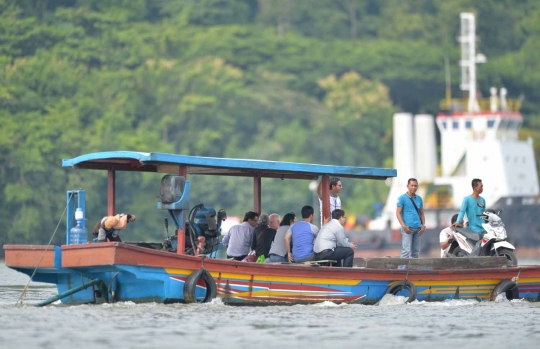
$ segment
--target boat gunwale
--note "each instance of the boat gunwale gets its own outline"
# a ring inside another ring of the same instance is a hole
[[[210,258],[205,258],[203,262],[200,256],[181,255],[165,251],[155,250],[119,242],[108,242],[97,244],[73,245],[62,245],[63,263],[69,260],[71,254],[81,250],[106,249],[114,249],[109,258],[113,257],[113,264],[139,266],[143,267],[173,269],[191,269],[195,270],[203,266],[212,272],[217,272],[247,274],[258,274],[282,276],[322,277],[336,279],[347,278],[366,279],[366,275],[379,274],[376,280],[397,280],[407,278],[412,281],[443,279],[462,279],[463,277],[476,279],[511,278],[520,274],[520,277],[540,277],[540,266],[510,266],[495,268],[446,269],[432,270],[381,269],[375,268],[356,268],[266,263],[249,263],[233,260]],[[165,258],[181,262],[190,262],[189,265],[176,266],[172,263],[168,266],[158,261],[154,263],[135,263],[115,262],[125,256],[121,254],[128,252],[141,253],[161,259]],[[65,266],[71,268],[100,266],[95,262],[90,264],[70,265]],[[283,275],[284,271],[288,271],[288,275]]]

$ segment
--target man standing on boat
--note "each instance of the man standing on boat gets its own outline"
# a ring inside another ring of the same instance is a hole
[[[332,212],[337,209],[341,209],[341,201],[338,195],[342,190],[342,184],[341,180],[337,177],[330,177],[329,179],[330,199],[330,210],[327,217],[331,217]],[[321,216],[321,222],[323,221],[322,206],[322,179],[318,186],[317,191],[319,199]]]
[[[232,226],[223,240],[223,245],[227,247],[227,258],[232,258],[240,261],[246,257],[249,253],[254,233],[254,230],[257,225],[259,214],[252,211],[250,211],[245,213],[243,223]]]
[[[314,209],[312,206],[304,206],[301,211],[302,221],[297,222],[292,226],[290,228],[285,235],[285,246],[287,250],[288,258],[289,262],[297,262],[297,263],[314,260],[315,256],[314,257],[313,247],[314,239],[320,229],[316,225],[312,224],[313,219]],[[292,241],[292,250],[291,247],[291,239]]]
[[[349,242],[345,235],[344,227],[346,220],[345,213],[342,209],[337,209],[332,212],[332,220],[323,226],[322,226],[315,240],[313,249],[315,253],[315,260],[336,260],[338,266],[348,267],[353,267],[354,251],[357,247],[355,243]]]
[[[425,229],[425,221],[422,198],[416,194],[418,187],[418,181],[414,178],[408,179],[407,187],[408,191],[399,197],[397,203],[396,216],[401,226],[402,242],[402,247],[401,258],[418,258],[421,246],[421,237]]]
[[[485,211],[486,205],[485,199],[479,195],[483,192],[483,184],[481,179],[473,179],[471,184],[473,189],[473,193],[463,199],[459,215],[455,224],[453,225],[462,225],[463,219],[466,213],[468,220],[468,228],[474,232],[478,234],[482,234],[485,232],[482,226],[483,220],[477,215],[481,215]]]

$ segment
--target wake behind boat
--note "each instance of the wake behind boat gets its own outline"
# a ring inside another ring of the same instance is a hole
[[[39,304],[44,305],[59,299],[66,304],[80,304],[125,301],[142,302],[207,302],[217,297],[229,304],[247,305],[302,304],[323,302],[374,304],[386,294],[406,294],[409,300],[441,301],[448,299],[493,299],[504,293],[508,299],[519,298],[535,301],[540,300],[540,266],[509,266],[505,258],[450,259],[422,260],[383,258],[355,260],[356,267],[350,268],[328,266],[312,262],[300,264],[280,263],[251,263],[215,258],[219,239],[219,212],[203,205],[190,206],[191,185],[189,175],[243,176],[253,178],[253,211],[261,212],[261,178],[280,178],[284,180],[312,180],[322,177],[323,199],[323,212],[329,212],[329,176],[337,176],[345,178],[382,180],[396,176],[396,170],[390,169],[203,157],[157,153],[119,151],[87,154],[71,159],[63,159],[63,166],[80,170],[90,169],[108,171],[108,216],[115,215],[116,171],[167,173],[156,177],[156,188],[160,188],[161,196],[156,209],[166,211],[175,226],[175,235],[158,242],[133,243],[121,242],[87,243],[83,237],[86,197],[84,190],[67,192],[67,227],[66,246],[4,245],[6,266],[33,277],[33,281],[51,283],[57,286],[59,295]],[[197,207],[205,214],[198,216],[193,207]]]

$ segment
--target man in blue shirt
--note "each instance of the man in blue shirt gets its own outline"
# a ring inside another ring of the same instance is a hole
[[[402,247],[401,258],[418,258],[421,245],[421,237],[425,229],[425,221],[423,207],[423,202],[421,197],[415,194],[418,188],[418,182],[415,178],[411,178],[408,180],[407,187],[408,191],[399,197],[397,203],[396,215],[401,226],[402,240]]]
[[[477,215],[481,215],[486,209],[486,204],[485,199],[480,196],[483,191],[483,185],[481,179],[473,179],[472,182],[473,193],[470,195],[465,197],[463,200],[457,221],[454,225],[462,225],[463,219],[466,213],[468,220],[468,225],[469,229],[476,233],[481,234],[485,232],[482,226],[483,220]]]
[[[301,211],[302,221],[297,222],[291,226],[284,237],[286,249],[287,249],[289,262],[302,262],[314,260],[315,254],[314,256],[313,247],[314,239],[319,231],[318,227],[312,224],[314,211],[313,206],[304,206]],[[291,238],[292,240],[292,252],[291,249]]]

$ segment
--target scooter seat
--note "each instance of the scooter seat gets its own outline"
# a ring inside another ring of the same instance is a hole
[[[478,233],[468,228],[456,227],[456,231],[460,233],[466,237],[472,240],[476,241],[480,240],[483,236],[483,233]]]

